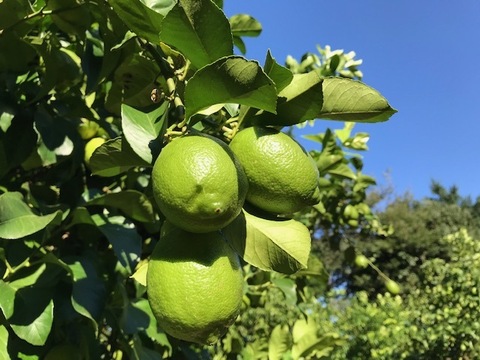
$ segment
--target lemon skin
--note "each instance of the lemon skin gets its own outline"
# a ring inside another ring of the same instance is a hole
[[[235,135],[230,144],[231,148],[244,168],[249,184],[249,189],[247,195],[248,202],[265,211],[277,214],[288,214],[296,212],[310,205],[316,204],[320,199],[320,191],[318,186],[319,178],[318,168],[311,157],[296,141],[286,134],[272,128],[255,126],[241,130]]]
[[[164,216],[175,225],[187,231],[202,233],[218,230],[226,226],[239,215],[245,200],[248,187],[248,183],[245,173],[235,156],[225,143],[213,137],[201,135],[188,135],[174,140],[163,148],[153,167],[152,174],[152,185],[154,198]]]
[[[242,305],[244,280],[238,256],[225,241],[220,232],[206,233],[190,233],[180,229],[167,222],[162,228],[160,239],[152,253],[147,272],[147,289],[148,299],[153,313],[160,327],[168,334],[179,339],[200,344],[212,344],[218,341],[226,332],[238,316]]]

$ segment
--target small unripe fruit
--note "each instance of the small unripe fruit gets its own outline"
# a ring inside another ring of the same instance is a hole
[[[398,283],[390,279],[386,281],[385,285],[387,289],[391,294],[396,295],[400,293],[401,291],[401,289]]]
[[[83,140],[88,140],[96,136],[98,131],[99,127],[98,123],[91,121],[87,119],[82,119],[81,122],[78,127],[77,130]]]
[[[369,263],[369,261],[366,256],[365,256],[361,254],[355,257],[355,265],[361,268],[365,268],[368,267]]]
[[[353,227],[357,227],[359,224],[358,220],[354,219],[349,219],[347,222],[349,226]]]
[[[359,216],[359,214],[357,210],[354,205],[350,204],[347,204],[345,208],[343,213],[345,218],[355,220],[357,220]]]

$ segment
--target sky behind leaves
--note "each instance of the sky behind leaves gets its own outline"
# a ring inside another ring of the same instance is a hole
[[[444,186],[458,185],[461,195],[480,196],[480,140],[480,116],[476,110],[480,103],[480,74],[477,63],[480,58],[480,4],[477,0],[395,1],[364,0],[360,1],[341,0],[334,2],[300,0],[295,2],[283,0],[269,1],[247,0],[243,1],[225,0],[224,10],[228,16],[240,13],[249,13],[262,23],[263,31],[259,38],[247,39],[247,57],[263,61],[269,48],[278,62],[283,63],[288,54],[298,59],[307,51],[316,52],[316,45],[329,45],[334,49],[354,50],[363,63],[364,82],[380,91],[399,112],[386,123],[356,125],[356,130],[370,133],[369,151],[364,154],[365,173],[376,177],[380,184],[393,184],[396,195],[409,191],[417,198],[428,196],[431,179],[439,180]],[[311,133],[323,132],[326,127],[340,128],[343,124],[330,121],[317,121]],[[314,148],[316,143],[301,141],[307,148]],[[383,175],[387,172],[389,180]]]

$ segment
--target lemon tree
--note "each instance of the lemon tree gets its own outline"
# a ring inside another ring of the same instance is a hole
[[[361,162],[345,155],[337,146],[339,138],[346,147],[361,149],[365,144],[365,134],[351,135],[351,128],[312,136],[319,148],[307,154],[287,133],[288,126],[329,119],[349,123],[387,121],[396,111],[378,91],[360,81],[356,63],[339,53],[329,54],[320,64],[310,55],[298,63],[289,58],[282,66],[268,50],[263,60],[246,59],[244,36],[259,36],[262,24],[247,14],[225,14],[222,1],[202,0],[15,1],[0,2],[0,326],[0,358],[40,358],[61,344],[71,344],[88,358],[160,359],[215,349],[235,340],[229,335],[219,340],[239,312],[240,270],[233,265],[238,255],[242,265],[287,276],[305,272],[311,262],[312,233],[319,218],[325,227],[343,226],[348,220],[343,210],[349,202],[360,213],[357,221],[350,212],[351,227],[371,226],[374,219],[363,202],[365,190],[375,182],[361,172]],[[177,283],[184,266],[164,257],[164,243],[172,243],[171,249],[201,262],[204,253],[219,260],[194,268]],[[266,134],[257,141],[241,140],[244,135],[260,130]],[[160,231],[165,220],[175,225],[175,236]],[[196,305],[212,322],[192,317]],[[182,295],[177,301],[161,302],[172,291]],[[202,350],[187,342],[216,343]],[[248,309],[250,296],[244,295],[241,306]],[[289,280],[276,282],[287,292]],[[345,185],[340,179],[350,179],[355,185]],[[183,320],[181,328],[172,320]],[[161,276],[153,275],[158,265]]]

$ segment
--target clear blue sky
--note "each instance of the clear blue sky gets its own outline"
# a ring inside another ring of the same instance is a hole
[[[247,40],[247,58],[259,60],[262,64],[268,48],[279,63],[283,63],[288,54],[298,59],[307,51],[315,52],[317,44],[347,51],[355,51],[363,63],[360,68],[364,74],[363,81],[381,92],[399,112],[386,123],[356,125],[356,130],[370,133],[369,151],[364,153],[364,172],[377,178],[379,184],[386,184],[384,173],[388,172],[397,195],[409,191],[417,198],[428,196],[430,183],[433,178],[446,186],[458,185],[461,195],[480,196],[480,48],[480,0],[432,0],[428,1],[406,0],[399,1],[373,0],[354,1],[350,0],[326,1],[288,0],[224,0],[224,10],[228,16],[240,13],[250,14],[262,23],[263,31],[260,37]],[[326,127],[341,128],[341,123],[319,120],[312,132],[322,132]],[[310,148],[316,144],[309,142],[303,144]]]

